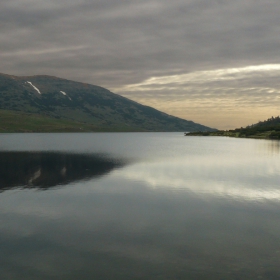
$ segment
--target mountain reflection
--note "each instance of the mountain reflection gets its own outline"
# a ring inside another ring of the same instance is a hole
[[[34,152],[0,152],[0,191],[11,189],[17,187],[45,189],[59,185],[65,185],[75,181],[85,180],[104,175],[112,171],[113,169],[122,167],[125,163],[123,161],[116,159],[111,159],[98,154],[82,154],[60,153]]]

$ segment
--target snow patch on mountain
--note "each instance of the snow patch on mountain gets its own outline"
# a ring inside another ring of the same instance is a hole
[[[40,90],[29,81],[26,82],[28,83],[40,94],[41,94]]]
[[[70,101],[71,100],[72,102],[72,99],[68,96],[67,95],[64,91],[60,91],[60,93],[64,94],[63,95],[68,97]]]

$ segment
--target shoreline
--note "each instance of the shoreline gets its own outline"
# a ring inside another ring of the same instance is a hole
[[[246,131],[225,131],[205,132],[196,132],[184,133],[184,136],[216,136],[229,137],[238,138],[257,139],[277,140],[280,140],[279,132],[278,134],[277,131],[273,130],[269,130],[271,131],[267,131],[256,133],[250,134],[250,132]]]

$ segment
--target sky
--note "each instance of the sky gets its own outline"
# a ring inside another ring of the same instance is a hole
[[[0,72],[13,75],[50,75],[101,86],[128,98],[176,116],[219,129],[229,129],[249,125],[280,114],[280,0],[272,0],[129,0],[0,0]]]

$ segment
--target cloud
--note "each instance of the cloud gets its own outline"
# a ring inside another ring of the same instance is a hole
[[[124,71],[129,75],[132,82],[151,77],[153,73],[159,75],[172,72],[184,73],[205,68],[214,69],[225,64],[238,65],[247,65],[249,59],[251,65],[261,60],[270,62],[274,61],[279,44],[276,27],[278,21],[278,13],[280,9],[275,1],[271,1],[265,5],[260,2],[252,1],[248,4],[243,1],[236,1],[232,3],[228,1],[171,1],[133,1],[76,1],[72,3],[64,0],[46,2],[27,0],[19,1],[1,1],[0,7],[3,15],[1,23],[2,31],[1,41],[5,49],[19,50],[30,49],[75,47],[82,44],[89,47],[83,54],[77,53],[75,58],[76,66],[85,72],[90,71],[94,74],[103,71],[103,82],[110,84],[106,74],[109,70]],[[25,71],[36,73],[36,63],[31,61]],[[69,64],[65,56],[57,64],[65,63],[65,71]],[[52,60],[53,55],[46,53],[47,59]],[[15,72],[24,71],[14,65]],[[49,67],[49,72],[55,72],[53,68]],[[122,86],[122,79],[118,82]],[[45,57],[40,58],[45,61]]]
[[[173,90],[177,88],[186,85],[198,84],[198,85],[216,82],[220,82],[236,80],[244,79],[261,78],[266,78],[271,76],[278,77],[280,73],[280,64],[270,64],[264,65],[249,66],[237,68],[219,69],[215,70],[203,71],[197,71],[190,73],[159,77],[152,77],[140,83],[133,85],[128,85],[124,87],[119,89],[114,89],[120,91],[144,91],[153,89],[154,90],[160,90],[169,89]]]
[[[253,71],[255,79],[250,76],[252,72],[251,65],[278,65],[280,42],[279,34],[280,18],[279,19],[280,7],[278,0],[259,1],[253,0],[244,1],[212,0],[175,0],[171,2],[166,0],[117,1],[113,0],[79,0],[70,2],[65,0],[48,1],[38,0],[4,0],[0,2],[1,16],[0,20],[1,32],[0,36],[1,44],[0,48],[1,60],[0,72],[15,75],[47,74],[99,85],[111,89],[140,84],[144,81],[151,82],[154,77],[170,77],[176,84],[175,90],[170,86],[173,92],[177,91],[178,82],[173,79],[188,79],[197,86],[210,78],[213,88],[220,88],[214,83],[224,81],[235,83],[234,77],[243,75],[243,80],[237,79],[245,89],[260,86],[257,77],[269,72],[263,69]],[[243,69],[242,72],[218,73],[221,69]],[[159,86],[153,93],[160,103],[162,91]],[[271,83],[269,87],[278,88],[277,79],[269,76]],[[134,91],[130,91],[129,98],[137,98]],[[261,87],[268,87],[263,78]],[[163,82],[157,78],[156,82]],[[214,75],[218,80],[213,80]]]

